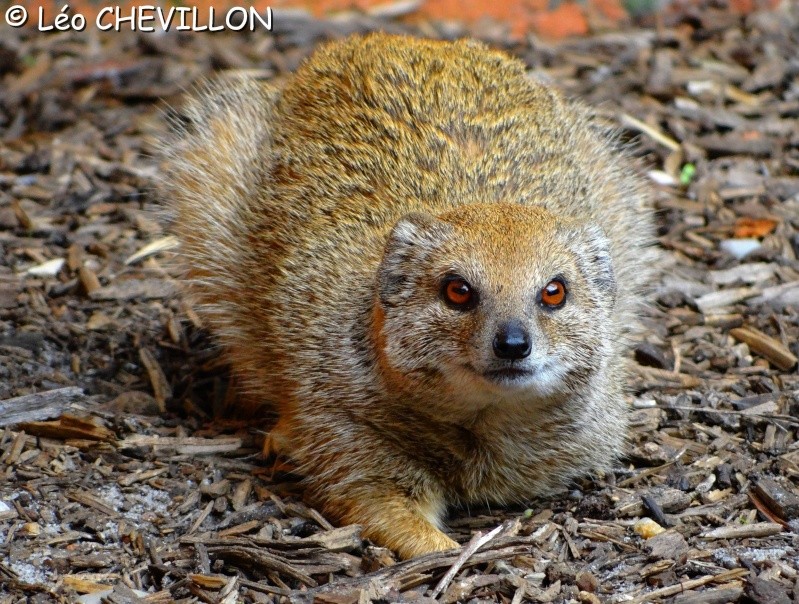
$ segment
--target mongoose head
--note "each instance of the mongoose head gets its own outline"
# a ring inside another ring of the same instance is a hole
[[[387,373],[413,385],[417,392],[420,385],[459,404],[487,405],[504,400],[519,401],[558,399],[588,385],[590,378],[607,361],[616,290],[609,240],[597,225],[559,219],[543,208],[506,203],[462,206],[436,217],[418,212],[401,218],[390,233],[378,277],[378,303],[380,316],[380,347]]]

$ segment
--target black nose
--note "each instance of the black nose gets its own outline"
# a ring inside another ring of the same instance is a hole
[[[529,335],[520,322],[516,321],[511,321],[501,326],[494,338],[493,343],[493,349],[496,356],[502,359],[513,360],[519,360],[527,357],[531,351],[531,341]]]

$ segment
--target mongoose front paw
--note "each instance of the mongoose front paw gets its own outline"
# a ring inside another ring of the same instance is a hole
[[[443,509],[443,505],[437,505],[438,502],[429,502],[425,506],[401,496],[376,496],[361,496],[359,503],[349,507],[349,512],[342,518],[343,522],[362,524],[364,537],[380,545],[394,550],[400,558],[407,559],[434,552],[459,548],[459,544],[437,528],[439,511]],[[327,510],[335,509],[332,501]]]
[[[402,559],[408,559],[430,553],[455,549],[459,548],[461,545],[440,531],[431,527],[432,530],[424,533],[405,536],[397,540],[402,541],[393,548]]]
[[[364,527],[364,536],[369,538],[382,545],[394,550],[401,559],[408,559],[430,553],[449,550],[459,548],[459,544],[425,520],[418,522],[411,518],[399,522],[395,521],[392,527],[387,531],[370,527]]]

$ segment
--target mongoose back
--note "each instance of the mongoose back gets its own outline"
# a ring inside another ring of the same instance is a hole
[[[607,129],[594,121],[589,111],[528,76],[522,63],[474,41],[444,42],[375,34],[324,45],[280,88],[250,79],[227,80],[196,94],[165,148],[164,192],[173,211],[173,229],[181,241],[189,293],[226,352],[248,398],[273,406],[280,416],[269,442],[299,465],[309,501],[337,522],[363,524],[364,535],[406,557],[458,546],[440,529],[447,506],[474,503],[516,503],[556,492],[581,474],[608,467],[623,449],[626,424],[624,356],[650,266],[651,219],[641,181]]]

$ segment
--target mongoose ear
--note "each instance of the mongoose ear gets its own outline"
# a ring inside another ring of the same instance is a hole
[[[396,223],[388,237],[383,257],[378,274],[379,298],[385,306],[395,306],[414,292],[414,277],[421,274],[420,268],[431,254],[452,231],[452,226],[427,213],[413,212],[404,216]]]
[[[610,250],[611,242],[604,232],[599,226],[593,224],[581,225],[571,238],[580,267],[587,279],[603,292],[615,298],[617,288],[617,284]]]

